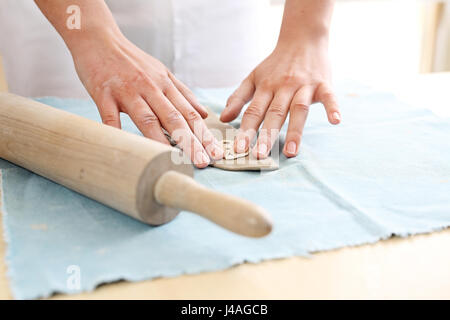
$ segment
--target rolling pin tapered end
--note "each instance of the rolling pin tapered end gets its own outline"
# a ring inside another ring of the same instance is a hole
[[[242,215],[237,223],[241,224],[240,232],[236,232],[249,237],[263,237],[269,234],[272,230],[273,223],[268,213],[262,207],[252,204],[253,208],[247,210],[247,212]]]
[[[230,195],[218,192],[207,188],[201,185],[190,177],[174,171],[168,171],[159,178],[154,189],[154,194],[155,198],[159,203],[170,207],[189,211],[205,218],[229,230],[238,234],[250,237],[262,237],[268,235],[272,229],[272,222],[268,213],[261,207],[249,201]]]

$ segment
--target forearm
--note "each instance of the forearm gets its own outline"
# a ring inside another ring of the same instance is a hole
[[[306,40],[310,40],[319,41],[324,39],[325,43],[328,39],[329,28],[334,4],[334,0],[286,0],[284,11],[282,24],[278,41],[278,45],[283,45],[287,44],[290,46],[300,45]]]
[[[83,50],[82,43],[90,42],[84,40],[92,40],[107,39],[113,37],[120,37],[121,33],[109,9],[103,0],[35,0],[35,2],[42,12],[62,37],[71,52],[77,49]],[[70,15],[67,11],[68,7],[76,4],[80,9],[80,29],[72,29],[67,26],[67,22]]]

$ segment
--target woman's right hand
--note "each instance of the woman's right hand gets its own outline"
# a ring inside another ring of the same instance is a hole
[[[176,142],[198,168],[205,168],[209,163],[211,158],[215,160],[223,159],[223,150],[203,121],[207,116],[207,111],[196,99],[193,93],[182,83],[158,60],[144,52],[129,41],[122,34],[110,32],[106,34],[92,34],[78,40],[76,46],[72,46],[71,51],[79,77],[96,104],[102,119],[103,123],[117,128],[121,127],[119,112],[127,113],[144,136],[166,144],[170,144],[161,128],[165,128]]]

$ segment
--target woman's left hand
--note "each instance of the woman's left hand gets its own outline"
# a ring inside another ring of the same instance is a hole
[[[297,155],[305,123],[310,105],[315,102],[322,102],[326,110],[328,121],[335,125],[340,123],[341,119],[335,96],[331,87],[331,70],[327,52],[327,40],[304,41],[301,46],[288,46],[279,43],[275,50],[262,63],[257,66],[228,99],[226,107],[219,118],[225,123],[234,120],[248,101],[252,100],[244,114],[239,132],[235,140],[235,151],[239,153],[247,151],[261,124],[263,122],[257,141],[252,151],[253,155],[259,159],[267,157],[289,112],[290,115],[287,134],[283,152],[287,157],[293,157]]]

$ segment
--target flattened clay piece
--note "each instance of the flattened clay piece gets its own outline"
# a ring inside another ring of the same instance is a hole
[[[226,159],[220,160],[210,164],[211,166],[225,170],[236,171],[241,171],[245,170],[249,171],[272,170],[278,170],[278,164],[270,157],[263,159],[257,159],[251,158],[248,154],[246,157],[235,159]]]
[[[247,152],[240,154],[236,154],[234,151],[234,138],[239,131],[229,124],[221,122],[216,114],[208,108],[209,117],[205,119],[206,124],[218,141],[222,141],[224,148],[224,159],[216,161],[210,164],[211,166],[226,170],[237,171],[246,170],[250,171],[269,170],[274,170],[278,169],[278,164],[270,157],[263,159],[257,159]]]
[[[241,171],[245,170],[249,171],[270,170],[278,170],[278,164],[270,157],[263,159],[256,159],[248,152],[237,154],[234,150],[234,138],[239,131],[232,126],[226,123],[221,122],[218,116],[208,108],[208,118],[205,119],[205,123],[219,142],[222,142],[224,151],[224,159],[213,162],[209,165],[225,170],[236,171]],[[176,142],[171,137],[167,131],[163,129],[164,134],[165,134],[172,146],[176,146]]]
[[[232,160],[245,157],[248,155],[248,152],[242,153],[235,153],[234,148],[234,141],[232,140],[223,140],[222,143],[223,143],[224,155],[224,159],[227,160]]]

